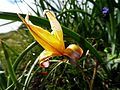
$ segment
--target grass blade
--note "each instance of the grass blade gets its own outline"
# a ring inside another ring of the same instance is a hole
[[[32,71],[33,70],[35,66],[38,62],[39,59],[37,58],[31,67],[27,75],[27,77],[24,84],[25,87],[23,87],[23,90],[26,90],[26,87],[29,85],[30,81],[31,78],[30,78]]]
[[[3,74],[1,70],[0,72],[0,83],[1,81],[0,85],[1,89],[0,90],[5,90],[5,89],[7,86],[7,81],[3,70]]]
[[[9,55],[9,54],[5,46],[3,41],[1,41],[2,46],[4,53],[6,62],[6,66],[9,74],[12,80],[16,87],[17,89],[18,87],[17,82],[18,84],[17,79],[17,78],[13,68],[12,65]]]
[[[26,54],[28,52],[34,47],[38,44],[37,43],[36,41],[30,44],[19,56],[18,56],[13,65],[14,70],[16,71],[17,67],[20,62],[22,62],[23,58]]]

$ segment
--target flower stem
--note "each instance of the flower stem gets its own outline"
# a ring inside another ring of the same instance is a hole
[[[97,62],[94,68],[92,79],[90,81],[90,90],[92,90],[93,89],[93,85],[95,77],[97,70],[97,65],[98,67]]]

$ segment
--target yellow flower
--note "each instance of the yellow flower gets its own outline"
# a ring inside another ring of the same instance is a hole
[[[18,15],[25,25],[26,25],[30,32],[38,43],[45,49],[40,55],[39,58],[39,62],[40,66],[45,68],[49,66],[49,58],[53,57],[54,56],[66,56],[73,60],[77,60],[80,59],[81,55],[82,57],[83,52],[82,48],[77,45],[73,44],[69,45],[65,50],[65,47],[63,37],[63,32],[61,26],[57,20],[54,13],[52,11],[46,10],[45,9],[44,13],[48,18],[50,22],[51,28],[53,31],[51,33],[48,31],[40,27],[33,24],[29,21],[29,17],[28,14],[25,18],[25,19],[18,14]]]

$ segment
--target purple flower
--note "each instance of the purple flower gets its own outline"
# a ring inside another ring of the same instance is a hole
[[[108,7],[104,7],[102,10],[103,15],[106,16],[109,14],[109,8]]]

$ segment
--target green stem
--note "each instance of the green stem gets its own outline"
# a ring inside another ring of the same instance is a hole
[[[93,88],[93,85],[95,77],[97,70],[97,65],[98,67],[97,63],[94,68],[93,74],[92,78],[90,82],[90,90],[94,89]]]

